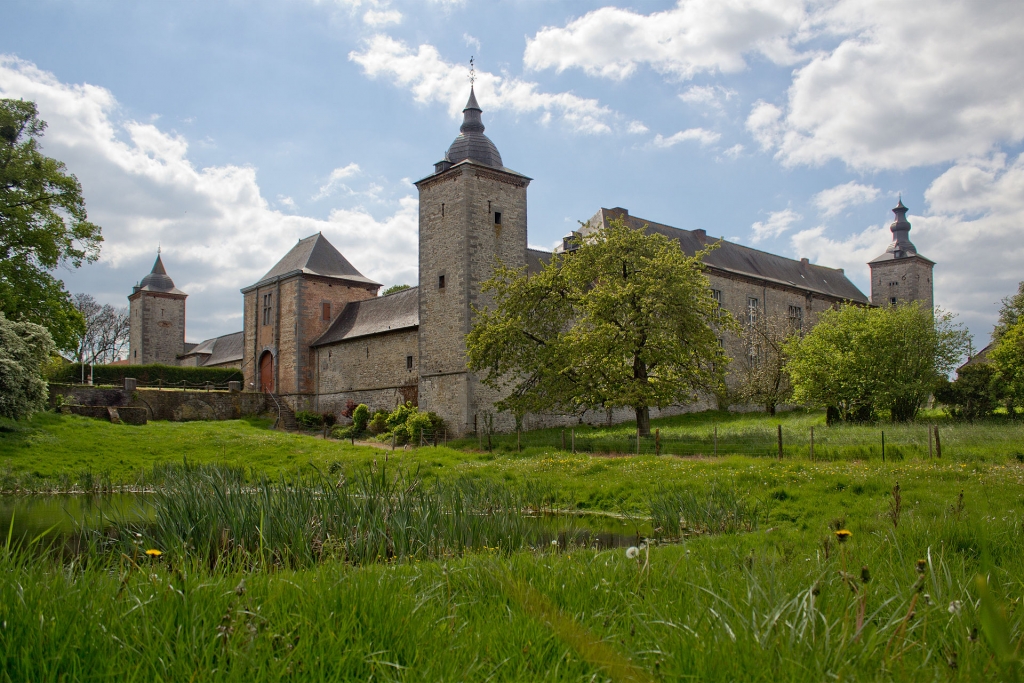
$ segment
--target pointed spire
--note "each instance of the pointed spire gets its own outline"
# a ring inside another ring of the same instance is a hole
[[[159,246],[158,248],[158,254],[153,266],[151,273],[161,275],[167,275],[166,270],[162,262]]]
[[[477,102],[475,95],[474,89],[471,85],[471,92],[466,106],[463,111],[464,117],[464,121],[460,129],[463,134],[472,133],[478,133],[482,134],[485,130],[481,117],[482,111]]]
[[[897,257],[907,256],[916,254],[916,248],[909,238],[909,232],[911,228],[911,224],[907,221],[906,216],[909,209],[902,203],[902,197],[900,193],[897,206],[892,209],[896,219],[890,226],[890,230],[893,235],[893,241],[887,251],[893,253]]]

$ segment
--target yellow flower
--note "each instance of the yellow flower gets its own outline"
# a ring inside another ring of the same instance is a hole
[[[147,549],[145,552],[146,555],[156,558],[162,556],[163,552],[157,549]]]
[[[837,531],[836,530],[835,535],[839,543],[843,543],[849,539],[852,535],[851,531],[845,529],[841,529]]]

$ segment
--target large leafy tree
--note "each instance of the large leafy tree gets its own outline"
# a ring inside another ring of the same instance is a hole
[[[718,341],[722,329],[736,327],[729,315],[721,316],[703,271],[703,252],[686,257],[676,241],[613,221],[583,238],[575,250],[557,255],[537,274],[499,266],[483,290],[493,296],[494,306],[478,311],[466,344],[470,368],[483,374],[483,383],[500,391],[505,398],[496,405],[520,417],[527,411],[552,410],[575,412],[590,408],[632,407],[641,435],[650,433],[649,409],[695,399],[697,394],[721,391],[727,359]]]
[[[73,296],[74,306],[85,321],[85,333],[79,338],[75,353],[76,362],[83,365],[91,363],[110,363],[121,357],[129,342],[130,323],[128,306],[116,308],[110,304],[100,305],[91,294],[78,293]]]
[[[877,308],[847,305],[822,313],[813,329],[803,339],[790,341],[788,367],[794,386],[794,397],[798,402],[825,407],[843,419],[856,421],[871,419],[876,410],[887,410],[892,420],[898,422],[912,420],[923,402],[943,378],[948,376],[969,346],[970,334],[950,314],[939,310],[932,313],[914,302],[891,307]]]
[[[745,354],[736,364],[736,373],[739,379],[737,395],[741,401],[762,405],[770,415],[775,415],[777,406],[792,397],[792,386],[786,366],[788,360],[787,343],[799,333],[790,320],[781,316],[764,314],[744,324],[742,337]]]
[[[20,100],[0,99],[0,309],[9,319],[34,322],[47,327],[60,350],[73,351],[84,330],[84,324],[62,282],[50,274],[59,266],[79,267],[98,258],[101,235],[100,227],[88,221],[80,184],[61,161],[43,155],[38,142],[47,125],[38,118],[35,103]]]
[[[1001,336],[995,347],[989,354],[997,373],[997,379],[1003,392],[1008,410],[1011,414],[1015,413],[1016,407],[1024,405],[1024,318],[1020,318],[1016,324],[1009,326]]]
[[[55,347],[49,333],[44,327],[31,323],[10,321],[0,311],[0,417],[19,419],[44,408],[47,395],[47,384],[42,378],[42,367]]]
[[[1024,280],[1018,284],[1018,290],[1016,294],[1002,298],[997,322],[992,333],[993,340],[998,342],[1003,335],[1011,328],[1024,319]]]

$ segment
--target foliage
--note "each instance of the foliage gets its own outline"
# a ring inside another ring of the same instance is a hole
[[[20,419],[45,408],[48,387],[42,377],[42,368],[55,348],[52,339],[45,327],[27,322],[17,322],[9,320],[0,311],[0,418]]]
[[[0,98],[0,310],[13,320],[24,320],[46,326],[58,348],[67,351],[73,350],[83,331],[83,323],[61,281],[50,274],[59,266],[79,267],[97,259],[102,238],[100,227],[88,221],[80,184],[63,163],[42,154],[38,144],[47,124],[37,118],[37,109],[34,102]]]
[[[351,417],[353,421],[353,427],[358,435],[366,431],[370,418],[370,409],[364,404],[358,404],[351,413]]]
[[[125,306],[117,308],[109,304],[99,305],[91,294],[79,293],[72,297],[75,308],[83,318],[85,329],[77,344],[75,358],[79,364],[109,363],[119,359],[129,343],[129,308]]]
[[[989,356],[998,374],[998,379],[1005,393],[1008,408],[1012,410],[1016,407],[1024,406],[1024,317],[1008,328],[1000,338],[994,349],[990,352]]]
[[[952,382],[943,377],[935,391],[935,399],[944,405],[947,412],[954,418],[971,421],[991,415],[999,404],[1001,388],[995,367],[988,363],[975,363],[963,367],[958,371],[956,380]]]
[[[323,414],[313,411],[297,411],[295,415],[296,422],[302,427],[309,429],[318,429],[324,426]]]
[[[953,322],[953,315],[937,309],[934,314],[914,302],[891,307],[870,308],[849,304],[822,313],[817,324],[801,340],[792,340],[786,349],[791,358],[787,366],[793,382],[795,400],[807,405],[833,408],[844,421],[869,421],[877,409],[887,409],[893,422],[912,420],[923,402],[942,378],[950,373],[969,345],[969,334],[962,326]]]
[[[410,285],[406,284],[395,284],[385,289],[381,294],[381,296],[385,296],[409,289],[410,289]]]
[[[764,407],[768,415],[775,415],[777,405],[787,401],[792,395],[792,386],[786,366],[788,360],[787,343],[796,334],[792,324],[788,319],[773,315],[764,314],[758,316],[754,321],[746,323],[743,328],[744,356],[737,363],[737,375],[739,380],[738,395],[741,401],[758,404]]]
[[[398,405],[386,418],[386,423],[389,430],[393,430],[398,427],[405,424],[408,421],[409,417],[417,412],[417,409],[411,402],[407,402]]]
[[[242,370],[230,368],[215,368],[180,366],[171,366],[158,364],[138,365],[125,365],[97,365],[84,367],[84,376],[88,378],[91,370],[94,385],[122,385],[125,377],[137,379],[140,385],[180,385],[184,381],[189,386],[201,386],[209,383],[223,385],[230,381],[243,381]],[[47,379],[52,383],[79,383],[83,374],[83,367],[76,363],[68,363],[58,368]]]
[[[632,229],[620,220],[614,220],[585,237],[574,251],[554,255],[538,274],[528,275],[525,269],[512,269],[499,265],[482,289],[493,296],[494,305],[477,311],[474,324],[466,342],[470,369],[483,373],[483,382],[505,397],[495,405],[518,416],[534,411],[557,410],[574,413],[590,408],[633,407],[641,434],[649,434],[649,407],[692,401],[699,392],[715,392],[722,386],[727,359],[718,343],[719,331],[734,325],[728,314],[721,318],[702,267],[706,249],[689,258],[675,241],[656,233]]]
[[[353,418],[353,413],[356,408],[358,404],[352,399],[348,399],[346,402],[346,406],[341,412],[341,416],[348,418]]]
[[[1018,286],[1018,290],[1016,294],[1005,297],[1001,300],[1001,306],[998,315],[998,319],[993,331],[992,336],[993,341],[998,342],[1005,333],[1012,327],[1016,326],[1020,321],[1024,320],[1024,281],[1021,281]]]
[[[367,424],[367,428],[370,433],[374,435],[378,435],[386,432],[388,428],[387,423],[388,412],[379,410],[374,412],[373,416]]]

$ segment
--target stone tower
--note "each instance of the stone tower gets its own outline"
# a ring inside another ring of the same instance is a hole
[[[918,254],[915,246],[909,239],[910,224],[906,218],[908,208],[903,205],[900,197],[897,207],[893,209],[896,219],[890,226],[893,237],[893,241],[884,253],[870,262],[871,278],[871,304],[878,306],[887,306],[902,302],[920,301],[927,310],[934,310],[933,291],[933,274],[934,262]]]
[[[187,294],[176,288],[172,280],[167,274],[158,250],[158,255],[150,273],[144,277],[140,284],[133,287],[133,292],[128,298],[130,303],[129,364],[152,364],[177,365],[177,357],[184,352],[185,336],[185,302]]]
[[[444,418],[453,432],[460,434],[475,430],[484,413],[493,412],[493,402],[498,398],[467,370],[465,337],[472,325],[473,307],[482,308],[490,303],[480,290],[483,282],[490,278],[497,260],[513,268],[526,266],[527,242],[527,187],[531,179],[504,167],[498,149],[484,133],[480,110],[472,86],[459,136],[452,143],[443,160],[436,163],[434,173],[416,183],[419,193],[419,405],[422,410],[434,411]],[[496,421],[509,416],[495,416]]]

